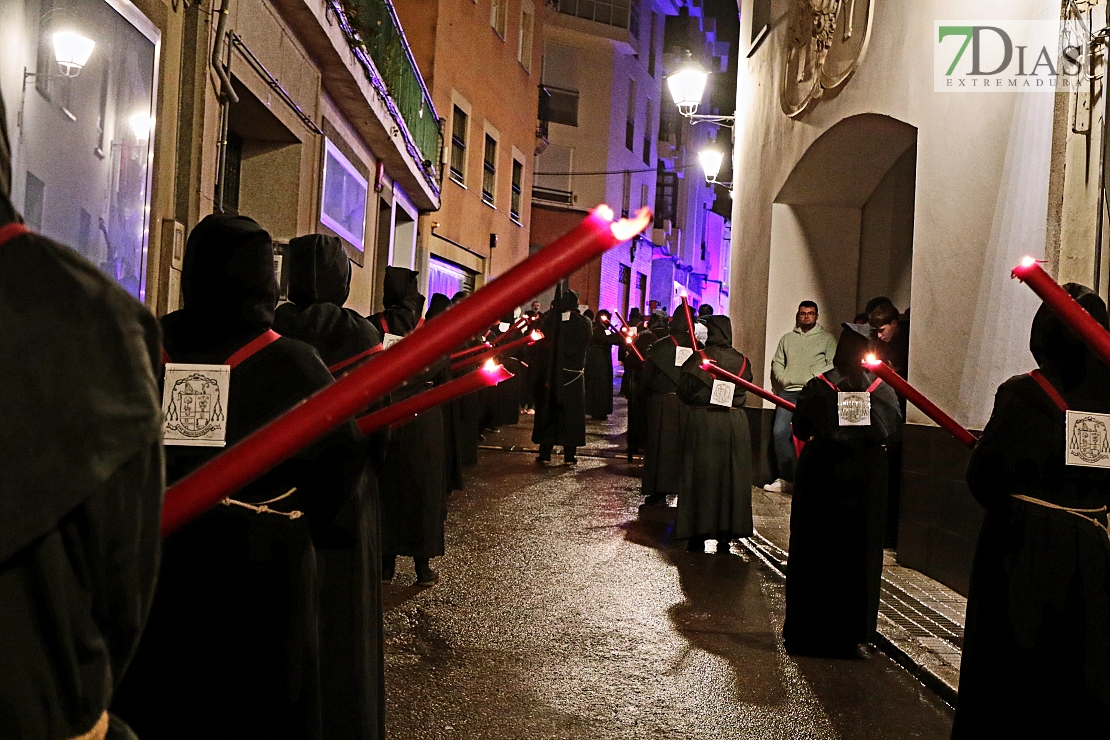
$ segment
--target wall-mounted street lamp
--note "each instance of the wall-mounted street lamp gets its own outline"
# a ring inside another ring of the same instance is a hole
[[[673,100],[678,107],[680,114],[689,119],[694,123],[705,122],[732,128],[735,116],[703,115],[696,114],[708,82],[709,73],[699,63],[692,59],[688,59],[675,72],[667,77],[667,84]]]
[[[87,63],[95,47],[94,41],[71,31],[61,31],[53,33],[53,42],[55,53],[55,58],[62,71],[62,76],[69,77],[76,77]]]
[[[711,147],[698,152],[699,161],[705,175],[706,182],[711,185],[719,185],[731,189],[732,183],[721,182],[716,179],[721,169],[723,163],[724,155],[719,149]]]
[[[42,77],[50,79],[55,78],[72,78],[77,77],[88,62],[95,47],[94,41],[71,31],[60,31],[54,33],[52,37],[56,62],[59,66],[61,74],[40,73],[24,69],[23,92],[26,93],[27,80]]]

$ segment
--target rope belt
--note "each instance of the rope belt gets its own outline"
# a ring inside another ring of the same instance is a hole
[[[574,373],[574,375],[570,380],[563,384],[564,387],[574,383],[584,376],[584,370],[578,370],[566,368],[562,368],[563,372]]]
[[[1096,526],[1110,537],[1110,529],[1094,517],[1102,514],[1106,514],[1109,509],[1105,506],[1094,509],[1087,509],[1067,507],[1024,495],[1011,494],[1012,498],[1034,505],[1053,510],[1062,511],[1077,517]]]
[[[296,510],[286,512],[269,508],[269,504],[273,504],[291,496],[297,490],[295,487],[280,496],[260,503],[256,505],[229,498],[222,499],[221,503],[226,506],[233,505],[241,507],[252,511],[258,514],[272,514],[285,517],[291,520],[295,520],[303,516],[303,512]]]

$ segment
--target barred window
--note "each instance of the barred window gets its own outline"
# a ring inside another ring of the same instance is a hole
[[[460,184],[465,184],[468,115],[456,105],[453,111],[453,119],[451,135],[451,151],[450,172],[451,178]]]
[[[497,141],[490,135],[486,133],[485,138],[483,165],[482,201],[493,207],[495,196],[496,172],[497,146]]]

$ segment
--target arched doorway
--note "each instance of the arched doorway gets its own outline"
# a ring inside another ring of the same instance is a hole
[[[770,377],[770,363],[780,337],[793,328],[796,309],[801,300],[815,300],[821,308],[821,323],[835,334],[841,322],[852,320],[872,296],[886,295],[902,312],[910,308],[912,288],[912,255],[918,131],[915,127],[884,115],[864,114],[843,119],[816,140],[798,162],[774,201],[772,217],[766,346],[766,377]]]

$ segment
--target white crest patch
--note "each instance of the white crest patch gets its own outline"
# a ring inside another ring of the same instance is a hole
[[[1066,416],[1066,436],[1065,459],[1066,465],[1087,467],[1110,468],[1110,415],[1068,410]]]
[[[383,349],[388,349],[401,340],[405,337],[389,333],[386,333],[383,338]]]
[[[871,402],[870,393],[865,392],[838,392],[838,414],[840,426],[871,426]]]
[[[561,313],[561,320],[564,322],[568,322],[570,319],[571,313],[570,311],[566,311]]]
[[[710,404],[730,408],[732,407],[736,388],[736,384],[714,378],[711,395]]]
[[[507,322],[501,322],[498,326],[499,330],[503,333],[507,332],[511,328],[511,324]]]
[[[226,446],[227,408],[231,369],[229,365],[213,365],[168,363],[165,367],[163,403],[163,437],[165,445],[188,446],[221,447]]]
[[[693,355],[693,348],[680,347],[676,347],[675,354],[675,367],[682,367],[688,359]]]

